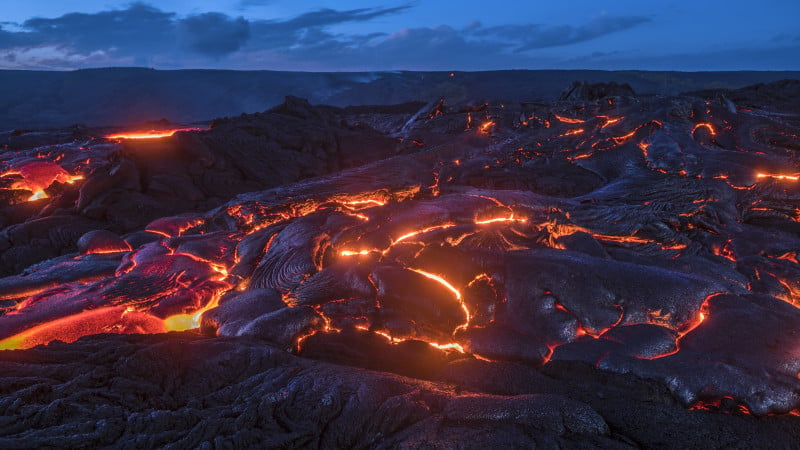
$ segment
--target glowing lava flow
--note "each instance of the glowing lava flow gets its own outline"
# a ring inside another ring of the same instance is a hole
[[[678,330],[678,335],[676,339],[676,347],[672,350],[659,355],[642,359],[658,359],[677,354],[680,350],[680,344],[683,337],[690,333],[702,324],[707,319],[708,305],[708,301],[717,296],[725,294],[720,293],[715,293],[707,296],[699,307],[695,320],[690,323],[682,330]],[[650,318],[653,317],[649,314]]]
[[[124,306],[115,306],[88,310],[35,326],[23,332],[0,341],[0,350],[8,350],[28,348],[58,340],[65,342],[72,342],[86,335],[102,333],[116,333],[123,334],[140,333],[149,334],[166,332],[165,326],[160,319],[144,312],[133,311]]]
[[[495,122],[491,121],[487,121],[482,124],[481,124],[479,128],[479,132],[483,134],[487,134],[492,130],[495,125]]]
[[[574,130],[569,130],[557,136],[558,137],[563,137],[577,135],[582,133],[585,131],[582,129],[572,129]]]
[[[168,317],[163,320],[164,326],[167,331],[184,331],[199,328],[203,313],[218,306],[219,299],[219,295],[215,295],[208,304],[193,313],[176,314]]]
[[[407,233],[399,237],[393,241],[392,245],[396,244],[403,241],[415,236],[437,230],[449,228],[456,225],[452,223],[447,223],[445,224],[433,226],[420,230]]]
[[[706,128],[712,137],[716,135],[716,132],[712,124],[708,123],[699,123],[694,126],[692,130],[692,134],[694,134],[698,129],[702,128]]]
[[[445,351],[456,351],[460,353],[467,353],[461,344],[455,343],[442,344],[429,341],[422,341],[437,349]],[[383,331],[371,330],[366,326],[360,325],[355,327],[357,329],[369,332],[382,337],[394,344],[407,341],[409,339],[397,338]]]
[[[756,178],[758,179],[769,178],[778,180],[795,181],[800,180],[800,175],[787,175],[777,174],[757,173]]]
[[[193,128],[180,128],[160,130],[154,130],[135,132],[121,133],[104,136],[108,139],[154,139],[172,136],[177,132],[182,131],[199,131],[204,129],[195,127]]]
[[[460,301],[462,298],[461,292],[446,280],[440,276],[435,274],[417,269],[409,269],[439,283],[443,286],[449,290],[455,295],[456,299]]]
[[[564,123],[568,123],[575,124],[584,123],[585,121],[580,119],[570,118],[557,115],[554,115],[555,118],[560,121]]]
[[[352,251],[348,250],[344,250],[340,252],[341,257],[342,256],[348,256],[367,255],[377,251],[370,250]]]
[[[474,223],[479,225],[492,223],[503,222],[517,222],[524,223],[528,220],[524,218],[517,218],[512,214],[508,217],[502,217],[480,220],[479,220]]]
[[[624,119],[624,117],[618,117],[602,116],[598,116],[601,118],[605,119],[605,123],[601,126],[601,128],[605,128],[613,125],[620,122],[620,121]]]
[[[76,181],[82,180],[84,176],[78,175],[72,175],[57,164],[47,160],[34,160],[22,163],[16,168],[0,174],[0,178],[17,176],[23,179],[15,181],[11,184],[10,188],[14,190],[25,190],[29,191],[33,194],[27,198],[27,202],[49,197],[45,191],[49,187],[56,182],[67,184],[72,184]]]
[[[418,269],[410,268],[409,270],[413,271],[440,284],[453,293],[465,314],[466,319],[464,323],[456,328],[456,330],[461,329],[466,329],[468,326],[471,319],[469,310],[463,300],[462,293],[449,282],[442,277],[438,275]]]
[[[616,143],[614,144],[620,145],[626,142],[634,136],[638,130],[638,127],[637,129],[627,134],[622,136],[612,137],[612,140]]]
[[[386,201],[374,199],[367,199],[363,200],[351,200],[343,202],[344,205],[358,209],[358,208],[362,208],[370,206],[382,206],[386,204]]]

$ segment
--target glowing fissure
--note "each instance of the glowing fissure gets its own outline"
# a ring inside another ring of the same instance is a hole
[[[579,119],[566,117],[554,114],[554,117],[558,120],[564,123],[577,124],[583,123],[586,121]]]
[[[427,278],[431,279],[435,281],[443,286],[453,293],[457,300],[461,301],[462,297],[461,292],[446,280],[440,276],[435,274],[418,269],[411,268],[410,270],[420,274]]]
[[[712,137],[716,136],[716,132],[712,124],[710,123],[699,123],[694,126],[692,130],[692,134],[694,134],[697,130],[701,128],[705,128],[709,132]]]
[[[375,335],[380,336],[388,340],[390,343],[395,344],[412,340],[410,339],[398,338],[390,335],[390,334],[377,330],[372,330],[367,326],[363,326],[359,325],[354,328],[371,333]],[[456,351],[460,353],[467,353],[463,347],[463,346],[457,343],[445,343],[445,344],[428,341],[422,341],[434,348],[445,351]]]
[[[500,217],[488,219],[479,220],[474,223],[480,225],[485,224],[503,222],[518,222],[523,223],[528,222],[526,218],[515,218],[513,213],[508,217]]]
[[[700,306],[695,317],[695,320],[690,323],[682,330],[678,330],[678,336],[676,340],[676,345],[674,350],[649,358],[643,358],[646,359],[657,359],[666,357],[677,354],[680,350],[680,343],[683,337],[690,333],[702,324],[707,319],[708,301],[713,298],[720,295],[725,295],[722,293],[714,293],[706,297]]]
[[[624,119],[624,117],[618,117],[600,116],[602,118],[606,120],[600,128],[604,128],[615,125]]]

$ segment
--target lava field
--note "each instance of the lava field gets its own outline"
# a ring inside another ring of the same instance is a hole
[[[265,112],[183,126],[155,123],[136,130],[81,128],[0,133],[0,350],[0,396],[0,447],[433,447],[742,447],[791,448],[800,437],[800,82],[780,82],[733,91],[703,92],[674,97],[639,95],[622,85],[575,85],[556,102],[449,104],[445,101],[387,106],[337,108],[311,105],[297,97]]]

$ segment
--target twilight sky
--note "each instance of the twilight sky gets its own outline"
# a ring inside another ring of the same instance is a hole
[[[800,0],[663,0],[655,2],[636,0],[516,0],[400,1],[234,0],[163,0],[148,2],[105,0],[0,0],[0,69],[39,69],[56,70],[111,66],[143,66],[163,69],[204,68],[336,71],[387,70],[466,70],[567,68],[571,69],[720,70],[800,70]]]

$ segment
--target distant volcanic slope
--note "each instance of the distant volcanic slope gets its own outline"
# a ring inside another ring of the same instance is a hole
[[[180,133],[178,149],[192,153],[191,164],[213,166],[223,152],[225,164],[253,185],[275,182],[273,189],[242,194],[208,212],[195,212],[155,219],[138,231],[115,229],[109,215],[90,219],[118,232],[91,231],[77,240],[78,253],[51,259],[0,280],[0,348],[17,349],[99,333],[158,333],[196,329],[217,340],[168,334],[157,340],[103,337],[71,344],[82,349],[101,339],[133,345],[193,345],[220,358],[216,349],[240,347],[271,367],[295,365],[301,371],[323,370],[335,379],[333,401],[359,377],[381,384],[371,373],[339,366],[359,367],[421,379],[445,381],[485,394],[468,397],[441,385],[408,388],[416,382],[389,374],[385,385],[426,398],[409,401],[421,409],[386,432],[400,443],[414,443],[407,431],[428,416],[480,428],[499,419],[510,436],[533,442],[525,423],[551,437],[578,435],[597,446],[617,438],[607,426],[616,416],[568,398],[487,396],[498,388],[465,375],[508,371],[505,376],[526,379],[581,362],[617,378],[626,373],[661,382],[684,407],[744,412],[758,416],[800,412],[800,162],[800,110],[739,109],[722,94],[709,101],[694,97],[597,96],[603,89],[585,87],[556,104],[488,104],[454,108],[441,101],[412,114],[409,108],[331,110],[308,107],[275,110],[264,121],[248,118],[216,124],[212,131]],[[93,201],[82,198],[95,173],[71,160],[60,170],[39,161],[59,184],[67,175],[83,177],[80,195],[57,197],[78,218]],[[170,169],[154,169],[179,198],[197,177],[215,177],[220,172],[187,170],[185,178],[171,178]],[[159,167],[161,146],[122,144],[133,162],[146,157],[150,168]],[[281,134],[280,120],[291,111],[315,133]],[[19,359],[73,347],[62,345],[0,356],[17,374]],[[262,132],[296,150],[294,154],[266,144],[253,154],[246,143]],[[286,355],[276,349],[340,365],[333,369]],[[32,176],[8,162],[16,183],[32,182]],[[86,152],[112,151],[103,140],[87,144]],[[321,149],[337,154],[319,153],[315,166],[298,157]],[[604,383],[595,378],[584,389],[600,389]],[[10,400],[18,392],[3,390]]]

